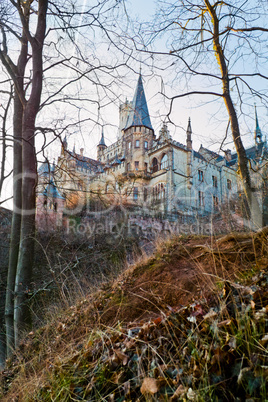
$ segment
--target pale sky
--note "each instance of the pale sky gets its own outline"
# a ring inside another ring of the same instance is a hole
[[[185,134],[189,117],[191,118],[193,133],[193,146],[196,151],[201,144],[218,151],[221,140],[225,134],[226,125],[228,120],[226,114],[224,104],[220,109],[219,104],[223,102],[217,102],[211,97],[202,98],[195,96],[180,98],[174,104],[171,118],[175,125],[170,124],[169,129],[171,134],[174,139],[185,144],[186,139]],[[161,85],[161,78],[159,72],[156,74],[147,67],[142,64],[142,72],[146,96],[153,126],[157,136],[164,118],[168,110],[168,104],[165,105],[163,98],[159,93]],[[254,118],[254,101],[257,103],[260,126],[264,135],[266,134],[267,124],[267,111],[259,106],[258,99],[251,98],[246,101],[251,105],[249,115],[241,118],[240,121],[245,140],[248,145],[253,143],[255,123]],[[99,142],[101,131],[101,127],[95,127],[93,134],[83,128],[82,139],[80,135],[74,134],[68,140],[71,151],[76,141],[76,152],[81,147],[85,148],[85,155],[92,157],[96,157],[96,146]],[[101,117],[105,126],[104,131],[107,145],[109,145],[115,141],[117,136],[118,114],[119,100],[117,103],[108,107],[104,110],[101,110]],[[129,16],[145,20],[154,14],[155,8],[155,0],[127,0],[126,3],[128,10]],[[138,76],[135,72],[127,71],[126,85],[121,84],[122,92],[121,101],[124,101],[126,97],[131,100],[134,94]],[[186,90],[175,79],[173,87],[166,86],[165,92],[170,95],[175,95],[184,90]],[[60,143],[58,140],[48,151],[48,155],[50,159],[57,158],[60,152]],[[164,85],[170,80],[170,76],[163,71],[161,73]],[[6,195],[9,195],[9,190],[12,186],[12,181],[10,177],[6,187],[7,188]],[[137,73],[139,72],[139,62],[132,66]],[[230,142],[223,147],[233,149],[233,144]],[[58,111],[59,117],[63,111],[62,105]],[[79,133],[79,128],[77,127],[74,133]],[[10,164],[13,163],[9,157]],[[90,114],[90,107],[87,112]],[[165,45],[161,42],[161,46]]]

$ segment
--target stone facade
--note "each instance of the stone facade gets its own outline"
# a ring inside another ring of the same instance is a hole
[[[39,223],[44,210],[45,197],[52,197],[54,203],[58,196],[57,217],[52,219],[60,226],[64,206],[66,214],[95,213],[108,212],[115,207],[153,217],[160,216],[175,219],[177,215],[186,219],[209,216],[224,211],[235,215],[240,208],[239,197],[243,193],[237,174],[237,155],[227,150],[223,156],[209,150],[201,146],[198,151],[193,150],[191,122],[189,118],[184,144],[173,140],[165,122],[157,137],[152,127],[143,86],[142,78],[140,74],[132,103],[127,101],[119,108],[119,131],[118,140],[110,146],[106,146],[103,130],[97,150],[97,160],[84,156],[82,148],[78,154],[75,150],[69,152],[66,137],[62,144],[61,154],[52,173],[53,179],[48,185],[47,192],[38,192],[37,213]],[[247,150],[249,159],[254,167],[252,177],[260,204],[263,209],[263,172],[268,145],[263,141],[256,114],[255,146]],[[43,176],[48,178],[40,171],[40,184]],[[47,210],[47,215],[52,216],[52,212]]]

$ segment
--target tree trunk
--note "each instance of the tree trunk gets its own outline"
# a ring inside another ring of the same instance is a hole
[[[21,49],[17,64],[17,68],[15,70],[16,75],[14,81],[15,86],[14,101],[13,126],[13,183],[13,210],[9,259],[9,260],[6,295],[5,310],[6,336],[6,354],[8,358],[14,350],[15,345],[14,332],[14,302],[15,282],[19,252],[21,224],[22,200],[22,127],[24,104],[23,106],[24,94],[24,76],[27,63],[28,49],[28,42],[25,33],[23,33],[21,41]]]
[[[48,0],[39,0],[38,17],[36,32],[35,37],[31,37],[30,32],[27,32],[27,37],[31,45],[32,51],[32,79],[30,96],[24,107],[23,113],[22,136],[23,141],[22,146],[22,210],[19,254],[15,285],[14,314],[14,328],[15,348],[19,345],[23,332],[29,330],[31,323],[31,314],[29,302],[29,294],[31,290],[31,285],[33,265],[35,236],[35,217],[36,195],[37,173],[35,145],[35,123],[40,104],[42,90],[43,76],[43,61],[42,57],[43,49],[43,45],[46,29],[46,20]]]
[[[251,229],[256,230],[262,227],[262,212],[257,198],[252,187],[247,155],[243,144],[241,138],[239,124],[235,108],[230,94],[229,75],[227,66],[224,55],[224,50],[220,44],[219,35],[219,20],[216,11],[216,7],[219,3],[217,1],[216,5],[211,5],[209,0],[204,0],[205,4],[210,15],[213,27],[213,38],[214,48],[221,73],[221,78],[223,85],[223,96],[225,104],[230,120],[233,139],[238,157],[239,173],[250,211]]]
[[[22,201],[21,186],[22,182],[21,178],[22,170],[22,145],[21,141],[22,129],[22,123],[23,107],[17,93],[15,91],[14,100],[14,112],[13,127],[14,133],[13,156],[14,160],[13,165],[13,210],[10,247],[9,260],[6,295],[5,313],[6,333],[6,349],[7,357],[10,357],[14,349],[14,327],[13,323],[14,317],[14,297],[15,281],[16,275],[20,241],[21,219]]]
[[[23,126],[22,166],[22,206],[21,223],[20,240],[19,257],[17,265],[15,288],[14,317],[15,341],[16,348],[21,338],[21,330],[29,330],[31,323],[31,317],[28,299],[31,286],[32,270],[33,265],[35,230],[35,191],[37,174],[36,169],[36,159],[34,143],[34,128],[35,116],[28,103],[24,111]]]

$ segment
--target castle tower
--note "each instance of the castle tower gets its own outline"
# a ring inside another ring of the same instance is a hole
[[[62,225],[63,212],[65,203],[64,197],[59,193],[57,189],[53,178],[55,170],[55,164],[51,168],[48,160],[41,165],[38,171],[39,175],[39,179],[37,196],[36,205],[36,220],[37,228],[42,231],[52,231],[56,229]]]
[[[107,147],[105,143],[104,136],[104,131],[102,126],[102,132],[100,141],[97,147],[97,156],[98,160],[100,160],[103,153],[103,152]]]
[[[192,135],[191,120],[189,116],[188,124],[186,132],[186,144],[188,153],[187,154],[187,186],[190,191],[191,188],[193,183],[192,178]]]
[[[150,119],[146,98],[142,81],[142,77],[140,73],[134,96],[128,116],[127,122],[125,128],[124,126],[124,131],[132,127],[145,127],[151,130],[153,130]]]
[[[126,99],[125,103],[121,104],[119,108],[119,125],[118,134],[119,140],[122,136],[122,130],[126,127],[128,116],[132,107],[132,102],[130,102]]]
[[[125,150],[126,164],[126,172],[132,171],[136,173],[142,171],[146,172],[149,167],[149,159],[148,152],[151,148],[155,137],[150,118],[141,75],[140,73],[139,76],[138,81],[134,95],[123,132],[123,137]]]

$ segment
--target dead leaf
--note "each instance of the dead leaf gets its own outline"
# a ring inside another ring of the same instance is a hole
[[[268,334],[265,334],[261,340],[260,339],[260,343],[264,346],[268,343]]]
[[[127,364],[129,357],[125,354],[119,350],[116,350],[114,351],[116,355],[120,361],[120,363],[121,361],[124,367]]]
[[[211,310],[205,315],[203,317],[204,320],[208,319],[212,319],[216,317],[218,315],[213,309],[209,309]]]
[[[153,394],[157,393],[159,388],[157,380],[153,378],[147,377],[145,378],[144,379],[140,390],[143,395],[149,394],[153,395]]]
[[[186,394],[187,390],[187,388],[186,388],[181,384],[176,390],[172,397],[171,396],[171,401],[175,400],[184,394]]]
[[[227,320],[222,321],[217,324],[218,328],[219,327],[229,326],[232,322],[232,321],[231,319],[227,319]]]
[[[157,325],[161,323],[162,319],[162,317],[159,317],[154,320],[153,321],[154,324]]]

